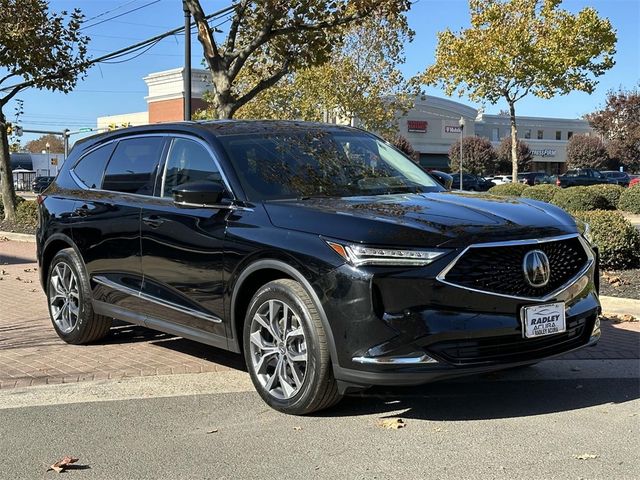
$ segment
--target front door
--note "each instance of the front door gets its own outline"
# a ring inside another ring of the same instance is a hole
[[[148,316],[147,322],[150,327],[161,325],[166,331],[168,322],[173,333],[202,337],[203,341],[226,348],[226,333],[223,318],[223,244],[227,217],[230,212],[229,208],[187,208],[175,206],[172,197],[172,189],[184,183],[208,181],[222,183],[222,177],[210,149],[200,140],[183,137],[174,137],[171,141],[160,181],[153,198],[146,199],[142,207],[141,242],[143,279],[142,296],[147,302],[146,312]]]

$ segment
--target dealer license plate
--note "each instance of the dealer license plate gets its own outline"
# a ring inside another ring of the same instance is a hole
[[[523,336],[527,338],[532,338],[566,332],[565,306],[564,302],[547,304],[523,307],[521,315],[523,327]]]

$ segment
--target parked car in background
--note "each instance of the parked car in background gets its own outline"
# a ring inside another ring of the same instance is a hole
[[[585,168],[583,169],[575,169],[569,170],[564,174],[557,177],[555,184],[563,188],[573,186],[585,186],[599,184],[613,183],[599,171],[594,169]]]
[[[255,388],[267,404],[284,413],[305,414],[333,406],[345,394],[377,385],[417,385],[431,381],[528,365],[599,341],[598,259],[585,226],[558,207],[531,205],[528,200],[491,198],[447,191],[407,157],[381,138],[352,127],[299,122],[225,121],[155,124],[116,130],[77,141],[52,186],[38,198],[37,258],[52,325],[58,335],[69,344],[87,344],[107,336],[114,318],[242,354]],[[489,387],[477,385],[479,396]]]
[[[550,183],[548,174],[544,172],[527,172],[518,174],[518,181],[521,183],[526,184],[530,186],[541,184]]]
[[[496,175],[491,178],[491,182],[492,180],[496,186],[497,185],[508,183],[512,183],[512,178],[514,178],[510,175]]]
[[[480,176],[467,173],[463,173],[462,190],[471,191],[486,191],[493,186],[495,186],[494,182],[486,180],[485,178]],[[460,176],[459,172],[451,174],[453,177],[452,190],[460,190]]]
[[[624,187],[628,187],[631,179],[627,172],[622,172],[613,170],[615,171],[604,171],[600,172],[612,183],[615,183]]]
[[[640,175],[631,175],[630,177],[630,181],[628,186],[631,187],[635,186],[640,184]]]
[[[32,191],[35,193],[40,193],[44,191],[53,181],[56,178],[52,176],[37,176],[32,183]]]

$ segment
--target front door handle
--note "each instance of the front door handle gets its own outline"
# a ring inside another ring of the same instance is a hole
[[[156,215],[150,215],[152,216],[148,216],[141,218],[144,223],[152,228],[157,228],[161,226],[165,221],[165,220],[161,218]]]
[[[74,212],[77,216],[82,217],[88,216],[90,212],[90,208],[86,204],[75,209]]]

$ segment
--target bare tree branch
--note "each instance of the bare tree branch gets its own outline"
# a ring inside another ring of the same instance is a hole
[[[248,5],[248,0],[243,0],[236,6],[236,11],[231,24],[227,38],[225,46],[225,52],[230,52],[234,50],[238,31],[244,17],[244,13]]]
[[[229,69],[229,78],[234,79],[238,74],[251,54],[261,46],[266,43],[272,38],[271,33],[273,32],[272,28],[276,20],[275,16],[271,15],[268,19],[266,19],[262,29],[251,42],[239,51],[235,52],[230,52],[228,55],[232,62]]]
[[[206,19],[199,1],[195,0],[185,0],[185,4],[190,11],[198,28],[198,36],[203,46],[205,57],[208,62],[220,62],[220,57],[219,52],[213,36],[213,33]]]
[[[290,64],[289,60],[286,60],[280,68],[268,78],[263,79],[257,83],[254,87],[239,98],[238,98],[234,104],[233,112],[234,112],[254,98],[258,94],[264,90],[273,86],[283,77],[288,73]]]

